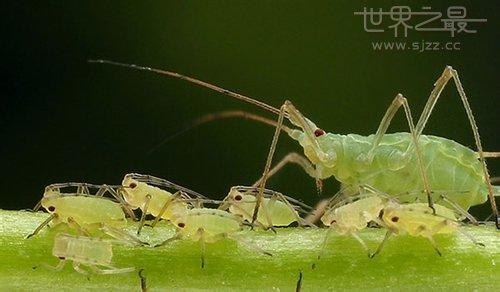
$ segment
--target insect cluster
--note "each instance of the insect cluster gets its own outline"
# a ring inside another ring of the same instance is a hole
[[[95,185],[84,183],[68,183],[48,185],[40,204],[51,215],[32,234],[38,233],[45,225],[67,224],[80,235],[58,234],[55,238],[53,254],[62,260],[56,268],[61,269],[66,260],[72,260],[75,271],[84,272],[79,265],[85,265],[97,273],[128,273],[134,268],[116,268],[111,265],[112,244],[128,244],[157,249],[175,240],[191,240],[200,242],[202,268],[205,264],[205,244],[227,238],[263,255],[272,256],[240,234],[240,230],[260,228],[277,232],[278,227],[298,226],[304,228],[328,227],[322,247],[318,251],[318,260],[325,251],[331,231],[351,236],[361,244],[370,258],[380,253],[389,236],[396,234],[426,237],[439,255],[442,255],[434,239],[435,234],[450,234],[461,231],[459,227],[466,218],[475,225],[479,223],[468,212],[469,207],[490,201],[497,226],[499,225],[497,209],[494,196],[500,194],[499,187],[492,185],[485,161],[485,157],[499,157],[499,153],[483,151],[476,123],[457,73],[453,68],[447,66],[437,82],[418,121],[415,125],[406,98],[399,93],[389,107],[374,135],[366,136],[327,133],[303,115],[289,100],[278,109],[253,99],[178,73],[103,60],[96,60],[90,62],[110,64],[148,71],[179,78],[253,104],[279,116],[276,121],[245,112],[227,112],[214,115],[203,121],[234,116],[247,118],[272,125],[276,127],[262,176],[252,186],[234,186],[223,200],[219,201],[208,198],[199,193],[161,178],[135,173],[125,175],[121,185]],[[452,78],[465,108],[474,134],[477,150],[472,150],[450,139],[421,134],[444,87]],[[268,179],[288,163],[299,164],[316,182],[320,190],[322,180],[333,177],[342,183],[341,189],[336,195],[313,208],[295,199],[265,188]],[[138,221],[137,235],[146,223],[153,228],[161,219],[174,226],[177,232],[171,237],[153,247],[123,229],[128,219]],[[291,152],[273,167],[273,156],[282,130],[303,147],[305,156]],[[357,233],[368,227],[386,228],[387,234],[376,250],[371,250]],[[392,119],[401,106],[404,110],[410,133],[386,133]],[[76,192],[62,191],[67,188],[76,188]],[[147,215],[155,218],[149,222]],[[287,120],[292,126],[283,124]]]

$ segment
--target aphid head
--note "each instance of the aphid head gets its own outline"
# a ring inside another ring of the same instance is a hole
[[[248,198],[253,196],[247,194],[241,191],[234,187],[232,187],[227,198],[228,202],[231,204],[240,204],[240,203],[248,201]]]
[[[337,156],[332,146],[331,136],[310,120],[306,118],[290,103],[286,101],[285,108],[290,122],[301,129],[294,129],[289,132],[290,137],[298,141],[304,149],[304,153],[311,162],[315,164],[321,164],[328,167],[332,167],[335,165]]]
[[[43,198],[42,197],[41,203],[42,207],[50,213],[53,214],[57,212],[58,208],[58,198],[61,196],[47,196]]]
[[[122,183],[123,188],[121,188],[121,194],[126,202],[131,206],[135,208],[141,206],[144,202],[147,191],[144,190],[143,187],[145,183],[140,182],[128,175],[126,175],[123,180]]]

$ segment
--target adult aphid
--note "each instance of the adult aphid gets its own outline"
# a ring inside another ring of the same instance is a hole
[[[500,189],[491,185],[490,178],[485,160],[490,154],[483,151],[477,126],[472,111],[456,70],[448,65],[437,80],[418,122],[414,125],[407,99],[399,93],[390,105],[374,135],[364,136],[352,134],[344,135],[329,133],[318,127],[301,113],[291,102],[287,101],[278,109],[262,102],[191,77],[185,76],[174,72],[104,60],[90,60],[89,62],[115,65],[170,76],[184,80],[260,107],[279,116],[276,129],[260,185],[261,189],[252,219],[256,220],[271,163],[284,117],[297,128],[287,133],[290,137],[298,141],[307,157],[316,166],[315,179],[324,179],[333,176],[345,186],[350,186],[353,191],[361,185],[368,185],[392,196],[411,190],[422,190],[420,198],[427,198],[429,207],[433,208],[432,189],[449,189],[447,196],[466,210],[471,206],[481,204],[489,198],[497,227],[500,228],[500,221],[494,195],[500,193]],[[474,136],[477,152],[449,139],[422,134],[433,109],[449,79],[453,79],[467,114]],[[404,109],[410,133],[385,134],[392,119],[400,107]],[[401,202],[410,202],[410,198],[400,197]]]

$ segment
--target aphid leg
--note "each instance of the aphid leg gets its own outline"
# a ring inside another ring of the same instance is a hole
[[[206,245],[205,236],[205,232],[203,228],[199,228],[197,231],[197,235],[199,236],[200,247],[201,255],[201,268],[203,269],[205,265],[205,261]]]
[[[149,194],[147,194],[145,198],[145,200],[142,207],[141,208],[142,212],[141,217],[139,224],[138,230],[137,231],[137,235],[140,235],[141,229],[143,228],[145,221],[146,216],[150,201],[151,201],[151,195]]]
[[[77,272],[85,275],[86,275],[90,274],[85,270],[80,267],[80,263],[79,263],[75,261],[73,261],[72,264],[73,269]]]
[[[300,226],[306,226],[315,227],[315,225],[310,223],[307,221],[303,219],[296,213],[294,208],[286,198],[280,193],[277,193],[272,196],[274,197],[278,197],[280,201],[281,201],[291,210]],[[269,205],[271,202],[271,200],[268,204],[270,210],[272,207],[272,205]]]
[[[371,258],[372,254],[371,250],[368,247],[362,238],[355,232],[351,232],[351,234],[350,235],[358,241],[363,247],[367,253],[368,257]]]
[[[253,250],[267,256],[273,256],[273,254],[264,250],[258,246],[254,244],[239,236],[234,235],[225,233],[220,235],[225,238],[229,238],[236,241],[237,242],[241,245],[250,250]]]
[[[479,224],[476,218],[475,219],[472,215],[459,205],[451,200],[447,198],[447,196],[443,194],[441,194],[440,197],[442,199],[447,203],[453,207],[458,213],[463,216],[470,220],[470,222],[477,226]],[[453,220],[455,219],[453,218],[447,218]]]
[[[173,241],[178,240],[182,238],[182,234],[180,233],[176,233],[175,235],[169,238],[161,243],[154,246],[155,248],[158,247],[165,245]]]
[[[50,223],[53,219],[57,217],[57,215],[55,214],[51,214],[48,218],[41,223],[33,232],[26,237],[27,238],[29,238],[39,233],[42,229],[44,227]]]
[[[315,226],[314,224],[322,217],[325,212],[325,211],[329,204],[330,200],[328,199],[324,199],[319,202],[316,205],[313,210],[309,212],[303,220],[304,220],[305,224],[311,226]]]
[[[106,266],[109,268],[107,269],[101,269],[94,265],[89,265],[89,267],[94,273],[99,274],[116,274],[133,272],[136,269],[132,267],[130,268],[117,268],[110,266]]]
[[[37,212],[42,206],[41,204],[42,200],[39,200],[36,205],[32,208],[32,211]]]
[[[148,245],[149,245],[149,243],[142,241],[136,237],[131,235],[128,233],[124,231],[101,223],[101,225],[99,229],[100,230],[106,234],[116,239],[121,243],[125,242],[135,246]]]
[[[300,292],[302,287],[302,282],[303,274],[302,270],[299,270],[299,276],[296,284],[296,288],[295,290],[296,292]]]
[[[263,195],[268,176],[272,162],[272,161],[278,140],[281,130],[281,126],[282,126],[285,113],[285,107],[288,101],[285,101],[284,105],[280,109],[277,126],[274,134],[268,155],[265,167],[262,176],[262,178],[259,184],[259,190],[254,211],[252,218],[252,226],[256,220],[258,215],[258,211],[261,206],[263,199]],[[273,230],[275,228],[271,227]]]
[[[500,230],[500,222],[499,213],[497,208],[492,185],[490,182],[490,177],[485,159],[485,155],[483,151],[478,128],[467,97],[462,85],[457,71],[450,66],[446,66],[442,74],[435,83],[435,86],[431,93],[424,109],[416,126],[416,131],[417,135],[421,134],[430,116],[433,109],[439,98],[442,91],[450,79],[453,78],[456,87],[466,112],[474,137],[478,155],[482,166],[486,184],[488,189],[488,195],[491,205],[492,211],[496,220],[496,227]]]
[[[328,242],[329,239],[333,230],[333,228],[332,227],[328,227],[326,232],[325,237],[321,246],[321,248],[316,260],[319,261],[323,255],[326,249]],[[316,262],[313,262],[312,267],[312,269],[315,269],[316,265]]]
[[[181,191],[177,191],[177,192],[167,199],[164,204],[160,210],[160,211],[151,225],[152,228],[156,225],[172,202],[180,198]]]
[[[480,246],[485,247],[485,244],[482,243],[477,241],[475,238],[460,228],[457,228],[457,231],[461,233],[463,235],[467,237],[472,242],[476,245]]]
[[[295,152],[290,152],[269,171],[268,175],[268,179],[274,175],[289,163],[293,163],[298,165],[310,176],[316,178],[318,177],[317,173],[315,168],[306,157]],[[319,192],[321,192],[322,186],[321,180],[316,179],[316,185]],[[259,186],[260,182],[261,182],[262,178],[258,179],[252,186],[255,187]]]
[[[90,237],[90,235],[88,231],[75,221],[72,217],[68,217],[67,220],[69,226],[77,230],[77,232],[79,235],[83,235],[87,237]]]
[[[59,263],[58,262],[57,266],[52,266],[47,264],[43,264],[44,267],[53,271],[59,271],[63,269],[66,263],[66,259],[60,258]]]
[[[442,254],[437,244],[432,236],[426,236],[426,237],[429,241],[439,256],[442,256]]]
[[[143,292],[147,292],[147,281],[146,276],[143,275],[143,273],[144,269],[140,269],[138,272],[138,277],[139,275],[140,281],[141,291]]]
[[[77,186],[77,194],[90,195],[90,191],[88,187],[85,183],[83,183]]]
[[[136,217],[133,211],[123,198],[123,195],[120,193],[124,191],[122,187],[118,188],[117,192],[111,187],[107,185],[102,185],[106,192],[107,191],[120,203],[122,207],[129,216],[135,221]],[[102,189],[100,188],[98,192]]]
[[[367,155],[367,159],[372,160],[374,155],[374,150],[378,147],[390,124],[394,116],[401,106],[403,107],[412,138],[415,154],[416,152],[418,166],[425,192],[426,192],[429,206],[435,214],[435,211],[431,194],[432,194],[426,171],[422,153],[418,141],[420,134],[415,128],[410,108],[407,100],[402,94],[398,94],[390,105],[385,114],[374,137],[372,147]],[[411,147],[408,151],[412,151]]]
[[[380,253],[384,246],[387,241],[392,234],[393,232],[389,230],[388,230],[385,235],[384,239],[383,240],[379,245],[376,251],[369,256],[371,258],[375,257],[376,255]]]

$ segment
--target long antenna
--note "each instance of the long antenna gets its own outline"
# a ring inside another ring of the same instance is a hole
[[[208,88],[213,90],[217,92],[255,105],[273,113],[279,115],[280,111],[276,108],[269,105],[265,103],[243,95],[222,88],[206,82],[187,76],[175,72],[164,70],[158,69],[132,64],[130,64],[100,59],[89,59],[88,62],[91,63],[98,63],[124,67],[132,69],[144,71],[148,71],[162,75],[165,75],[184,80],[193,83],[202,87]]]
[[[173,134],[163,139],[148,151],[147,154],[148,156],[157,150],[165,144],[178,136],[183,134],[188,131],[205,123],[211,122],[219,119],[234,118],[241,118],[255,121],[276,127],[277,126],[277,122],[273,120],[254,114],[244,111],[236,110],[231,111],[226,111],[211,113],[205,115],[198,118],[186,125],[180,130]],[[292,129],[286,125],[282,125],[281,129],[290,135],[292,131]]]

